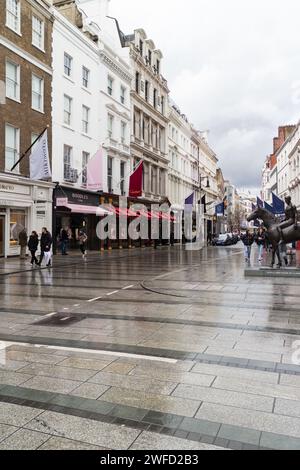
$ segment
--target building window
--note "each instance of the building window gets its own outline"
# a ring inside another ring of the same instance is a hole
[[[144,45],[142,40],[140,40],[139,43],[139,51],[141,56],[143,56],[143,53]]]
[[[151,67],[152,63],[152,51],[150,50],[148,50],[148,65],[150,65]]]
[[[25,210],[21,210],[11,209],[10,212],[10,241],[9,243],[10,247],[14,247],[19,245],[19,234],[26,226],[26,214]]]
[[[148,103],[149,97],[149,83],[147,80],[145,83],[145,99]]]
[[[69,77],[71,76],[72,72],[72,64],[73,60],[71,56],[66,53],[64,53],[64,74]]]
[[[37,17],[33,15],[32,18],[32,44],[38,48],[42,50],[44,50],[44,23],[42,20]]]
[[[111,138],[113,137],[114,118],[111,114],[108,114],[108,137]]]
[[[156,73],[159,74],[160,72],[160,62],[158,59],[156,62]]]
[[[125,104],[126,98],[126,88],[122,86],[121,87],[121,93],[120,100],[122,104]]]
[[[68,146],[69,145],[64,145],[64,180],[68,181],[69,179],[70,181],[71,174],[71,170],[72,152],[72,147]]]
[[[164,116],[165,110],[165,100],[163,96],[161,98],[161,112]]]
[[[155,109],[157,106],[157,91],[158,90],[154,89],[153,94],[153,105]]]
[[[84,134],[88,134],[89,132],[89,117],[90,109],[87,107],[83,105],[82,108],[82,131]]]
[[[83,151],[82,154],[82,184],[85,185],[87,184],[87,167],[90,156],[91,155],[87,152]]]
[[[44,108],[44,80],[40,78],[35,75],[32,75],[32,108],[37,111],[42,112],[43,112]]]
[[[127,127],[127,126],[126,122],[121,121],[121,141],[124,145],[126,141]]]
[[[11,169],[18,160],[19,158],[19,146],[20,134],[20,130],[10,125],[6,124],[5,129],[5,171],[11,171]],[[19,166],[14,170],[19,173]]]
[[[125,162],[121,162],[120,165],[120,183],[121,195],[125,195]]]
[[[6,26],[7,26],[14,31],[18,33],[20,33],[20,20],[21,16],[20,7],[20,0],[6,0]]]
[[[71,123],[72,103],[72,98],[71,98],[66,95],[64,95],[64,124],[69,125],[70,127]]]
[[[114,82],[113,78],[109,76],[108,79],[108,84],[107,91],[110,96],[114,95],[113,94],[113,82]]]
[[[113,159],[112,157],[108,157],[107,162],[107,174],[108,188],[108,192],[111,193],[113,192]]]
[[[82,86],[85,88],[89,88],[90,71],[85,67],[83,65],[82,70]]]
[[[140,76],[139,72],[136,72],[135,89],[138,94],[140,90]]]
[[[6,97],[7,97],[14,100],[20,100],[20,66],[11,62],[7,61],[6,64]]]

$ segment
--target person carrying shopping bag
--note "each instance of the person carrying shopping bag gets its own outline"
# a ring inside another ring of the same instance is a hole
[[[86,243],[88,238],[86,234],[83,230],[81,230],[78,237],[80,250],[82,254],[82,257],[83,259],[86,258]]]

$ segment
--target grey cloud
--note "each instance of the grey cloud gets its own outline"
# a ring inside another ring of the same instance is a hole
[[[300,2],[296,0],[286,0],[283,9],[281,1],[241,0],[189,0],[185,2],[178,0],[133,0],[111,0],[111,12],[118,17],[125,32],[129,32],[138,27],[142,27],[164,53],[164,74],[168,80],[172,97],[198,129],[210,129],[210,142],[218,155],[224,174],[237,186],[256,187],[260,185],[261,170],[265,156],[272,151],[272,140],[281,124],[297,122],[299,118],[300,88],[300,43],[299,32]]]

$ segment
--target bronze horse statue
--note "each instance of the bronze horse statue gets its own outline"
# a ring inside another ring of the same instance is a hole
[[[280,228],[281,222],[278,222],[273,214],[267,210],[263,208],[258,208],[247,218],[248,222],[258,219],[263,221],[263,224],[267,232],[267,236],[273,248],[271,268],[275,263],[275,256],[277,253],[278,262],[278,266],[281,267],[282,263],[280,253],[280,243],[283,242],[287,244],[300,240],[300,226],[291,225],[288,227],[281,230]]]

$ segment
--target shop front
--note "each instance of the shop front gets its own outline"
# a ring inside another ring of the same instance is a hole
[[[43,226],[51,228],[52,220],[52,194],[53,184],[48,182],[32,181],[23,177],[14,177],[6,175],[0,175],[0,257],[18,256],[20,252],[19,241],[19,234],[22,229],[26,228],[28,235],[33,230],[41,234]]]
[[[85,232],[87,236],[87,246],[88,250],[100,250],[101,246],[96,233],[97,225],[101,217],[107,215],[106,211],[99,209],[100,203],[100,195],[97,193],[58,185],[54,190],[53,205],[53,229],[54,251],[55,253],[60,246],[60,234],[62,229],[65,229],[69,234],[68,248],[72,250],[78,248],[78,235],[81,230]]]

